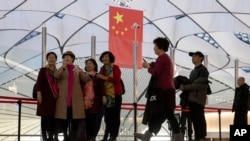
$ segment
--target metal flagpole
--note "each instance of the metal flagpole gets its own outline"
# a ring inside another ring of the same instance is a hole
[[[141,28],[139,27],[141,26],[136,23],[135,22],[132,26],[134,30],[134,34],[133,51],[133,84],[134,100],[134,104],[133,102],[134,108],[134,132],[137,132],[137,104],[138,88],[138,80],[137,63],[137,58],[138,60],[137,55],[138,50],[137,37],[137,29]],[[136,141],[137,140],[135,136],[134,139],[134,141]]]

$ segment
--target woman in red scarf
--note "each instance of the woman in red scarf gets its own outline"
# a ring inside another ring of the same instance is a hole
[[[85,117],[84,98],[82,90],[81,82],[86,82],[91,80],[89,76],[84,72],[76,65],[73,64],[75,59],[75,57],[74,53],[70,51],[66,51],[62,56],[63,60],[62,66],[54,73],[55,78],[58,80],[59,84],[59,96],[58,96],[56,104],[55,117],[57,119],[57,123],[62,123],[60,124],[56,124],[64,127],[57,127],[58,131],[56,132],[63,132],[64,134],[64,141],[79,141],[86,140],[86,132]],[[69,132],[70,130],[69,137],[67,134],[67,128],[70,127]]]

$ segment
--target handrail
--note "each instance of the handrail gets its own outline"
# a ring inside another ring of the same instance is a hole
[[[18,141],[20,141],[21,120],[21,108],[22,104],[37,104],[37,100],[32,98],[26,98],[16,97],[4,96],[0,96],[0,103],[17,103],[19,105],[18,116]],[[232,111],[232,109],[230,108],[223,108],[209,107],[205,107],[205,112],[218,112],[219,118],[219,137],[220,141],[221,141],[221,111]],[[134,103],[122,103],[122,105],[121,109],[124,110],[145,110],[145,104],[137,104],[137,102],[135,107]],[[189,111],[188,109],[182,110],[180,106],[178,105],[175,110],[178,111],[183,111],[187,112]]]

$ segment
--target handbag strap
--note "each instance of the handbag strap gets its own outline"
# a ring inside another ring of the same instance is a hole
[[[57,97],[59,93],[59,89],[57,83],[56,83],[54,78],[47,72],[49,71],[46,71],[46,75],[49,85],[54,97],[56,98]]]

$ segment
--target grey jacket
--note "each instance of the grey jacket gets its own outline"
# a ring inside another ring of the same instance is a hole
[[[205,106],[207,97],[208,80],[207,79],[203,77],[200,77],[196,79],[192,84],[184,85],[184,91],[189,91],[188,101],[189,99],[189,101],[197,103],[203,106]]]

